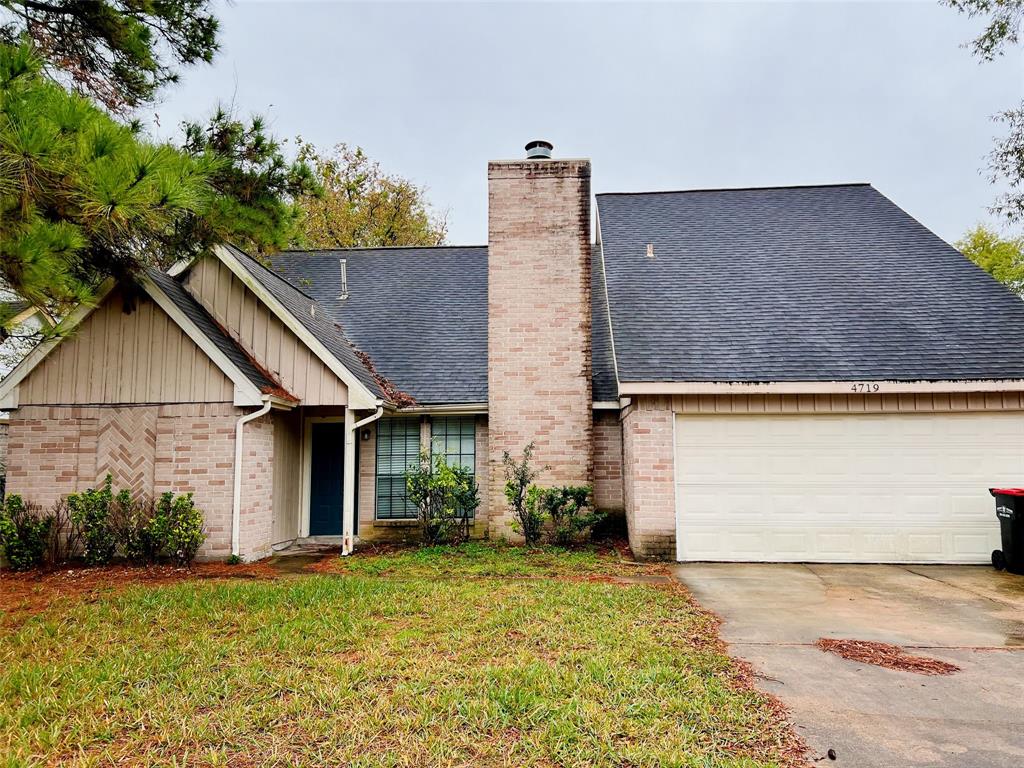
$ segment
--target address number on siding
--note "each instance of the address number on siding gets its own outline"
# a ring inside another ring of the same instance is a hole
[[[851,385],[850,391],[856,393],[874,393],[880,391],[880,385],[876,382],[858,382]]]

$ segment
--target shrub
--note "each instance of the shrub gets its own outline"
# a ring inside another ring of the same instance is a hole
[[[110,519],[119,551],[129,561],[138,564],[152,564],[159,559],[167,548],[168,540],[167,522],[174,494],[165,493],[157,503],[149,503],[133,498],[129,490],[121,490],[114,496],[111,506]]]
[[[84,559],[88,565],[101,565],[109,563],[116,551],[117,541],[110,519],[110,509],[113,498],[112,487],[112,477],[108,473],[102,486],[95,489],[91,488],[81,492],[70,494],[67,499],[72,521],[81,527]]]
[[[417,516],[423,542],[430,545],[459,542],[468,539],[470,523],[480,502],[478,488],[473,473],[467,468],[458,464],[449,464],[444,453],[437,453],[432,457],[430,451],[422,451],[417,465],[406,471],[406,483],[409,500],[417,506]]]
[[[535,503],[531,504],[528,497],[530,489],[539,472],[531,466],[534,445],[532,441],[523,450],[521,459],[516,460],[506,451],[503,455],[503,465],[506,482],[504,490],[513,519],[512,524],[513,529],[524,537],[527,544],[531,545],[539,541],[542,531],[543,517]]]
[[[594,509],[592,502],[592,488],[588,486],[563,486],[550,488],[536,489],[535,504],[544,518],[551,522],[550,531],[552,542],[561,546],[572,544],[586,531],[601,521],[606,515]],[[536,487],[532,487],[529,492],[533,493]]]
[[[49,511],[49,515],[54,519],[49,533],[46,559],[50,565],[56,565],[68,562],[79,555],[81,550],[81,528],[72,518],[67,500],[62,498],[55,502]]]
[[[142,549],[142,531],[146,525],[143,516],[143,506],[135,500],[127,489],[123,489],[113,496],[110,508],[110,525],[113,532],[117,547],[128,560],[135,562],[141,561],[145,558]]]
[[[0,507],[0,548],[13,570],[26,570],[42,565],[47,549],[54,520],[51,515],[41,515],[38,507],[25,505],[20,495],[13,494],[8,496]]]
[[[168,506],[165,501],[170,494],[164,494],[158,507],[158,514],[162,514],[161,509],[168,509],[166,528],[166,554],[178,564],[187,566],[191,564],[205,539],[203,515],[195,506],[192,493],[173,497]]]

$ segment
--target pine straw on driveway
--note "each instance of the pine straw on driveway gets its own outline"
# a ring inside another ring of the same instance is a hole
[[[830,652],[849,660],[870,664],[890,669],[934,676],[953,674],[961,669],[956,665],[931,658],[912,655],[899,646],[880,642],[857,640],[820,638],[815,644],[824,651]]]
[[[800,749],[776,702],[755,691],[743,671],[723,653],[715,622],[679,585],[614,583],[607,579],[635,577],[637,566],[611,566],[594,554],[544,551],[537,562],[501,547],[487,553],[471,547],[467,552],[389,554],[387,567],[371,567],[372,556],[345,561],[346,572],[263,579],[186,579],[89,594],[91,602],[66,598],[17,623],[0,623],[0,753],[8,765],[371,766],[674,766],[748,768],[797,764]],[[401,575],[394,557],[415,559]],[[509,570],[521,578],[495,578],[490,572]]]

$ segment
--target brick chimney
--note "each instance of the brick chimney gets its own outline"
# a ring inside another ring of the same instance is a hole
[[[540,485],[593,484],[591,353],[590,161],[585,159],[551,159],[551,144],[533,141],[527,147],[529,159],[488,163],[488,381],[489,391],[488,420],[489,491],[483,502],[488,506],[491,535],[513,536],[504,493],[503,451],[518,457],[529,442],[535,442],[535,467],[548,467],[537,480]]]

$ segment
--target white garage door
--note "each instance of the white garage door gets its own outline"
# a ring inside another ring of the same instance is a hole
[[[988,487],[1024,485],[1024,415],[1012,412],[991,413],[851,415],[676,415],[676,504],[678,555],[680,560],[854,562],[985,562],[999,545],[999,529]]]

